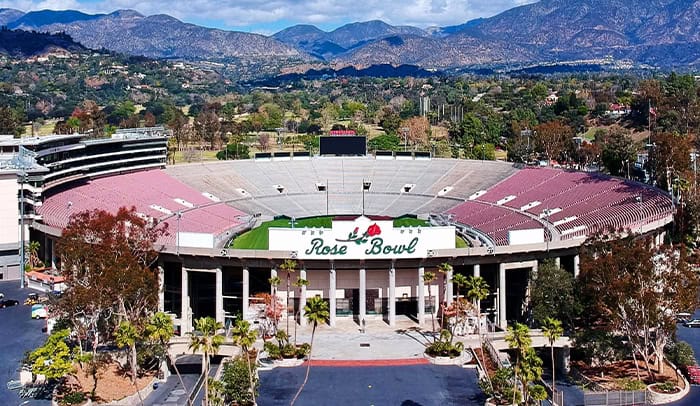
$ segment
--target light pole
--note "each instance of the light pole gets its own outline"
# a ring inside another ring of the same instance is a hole
[[[22,290],[25,286],[25,242],[24,205],[24,186],[26,175],[26,171],[27,170],[23,169],[20,175],[20,224],[21,228],[20,233],[20,287]]]
[[[180,256],[179,255],[179,238],[180,224],[180,220],[182,216],[182,211],[178,211],[176,214],[176,255]]]
[[[362,190],[362,213],[363,217],[365,213],[365,192],[369,190],[371,186],[371,182],[363,179]]]
[[[643,201],[641,193],[636,197],[636,200],[639,204],[639,213],[640,217],[639,222],[639,233],[641,236],[642,232],[643,212]]]
[[[404,138],[404,153],[407,149],[407,137],[410,130],[410,129],[406,127],[402,127],[404,128],[401,128]]]
[[[328,183],[328,179],[327,178],[325,187],[326,191],[326,216],[330,215],[329,214],[329,193],[328,189],[329,185]]]

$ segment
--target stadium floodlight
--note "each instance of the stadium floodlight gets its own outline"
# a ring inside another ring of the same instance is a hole
[[[25,243],[25,201],[24,186],[28,179],[28,170],[33,168],[36,164],[36,153],[20,145],[18,153],[14,155],[10,163],[11,167],[19,170],[18,174],[20,182],[20,195],[19,199],[20,207],[20,245],[19,249],[20,261],[20,287],[22,290],[25,286],[25,266],[26,262]]]
[[[371,186],[371,181],[365,180],[363,178],[362,185],[362,214],[364,217],[365,213],[365,192],[370,190]]]
[[[639,234],[642,234],[643,213],[643,199],[641,193],[635,198],[639,205],[639,213],[640,217],[639,230]]]
[[[176,214],[176,225],[177,223],[176,230],[176,255],[180,256],[179,255],[179,249],[180,241],[179,242],[180,235],[179,237],[180,229],[180,220],[182,216],[183,212],[179,210]]]

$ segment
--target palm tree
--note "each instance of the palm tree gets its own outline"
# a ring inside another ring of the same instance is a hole
[[[462,274],[456,273],[458,274],[453,275],[452,279],[452,283],[456,286],[456,295],[458,301],[460,297],[460,288],[465,287],[467,284],[467,277]]]
[[[554,344],[557,339],[563,335],[563,329],[561,321],[550,317],[547,317],[542,324],[542,331],[543,335],[547,338],[550,344],[551,351],[552,371],[552,392],[555,393],[555,365],[554,348]]]
[[[26,245],[26,249],[28,257],[28,261],[31,269],[34,269],[39,267],[41,263],[38,254],[40,247],[40,243],[37,241],[31,241]]]
[[[186,387],[175,362],[170,356],[169,349],[168,351],[169,342],[174,335],[174,328],[172,318],[163,312],[156,312],[151,318],[146,328],[146,335],[151,341],[159,343],[165,350],[165,355],[169,360],[175,370],[177,376],[181,386],[187,392]],[[191,406],[191,401],[188,395],[188,405]]]
[[[114,333],[114,334],[118,348],[129,347],[130,354],[130,358],[129,362],[131,370],[131,379],[132,383],[136,383],[137,373],[137,358],[136,343],[140,338],[140,334],[134,325],[128,321],[122,321],[119,325]]]
[[[302,287],[307,286],[309,285],[309,281],[300,277],[299,276],[296,282],[294,282],[294,286],[299,288],[299,306],[301,306],[301,301]],[[296,346],[297,338],[297,320],[296,318],[297,312],[295,312],[295,318],[294,339],[294,343]],[[302,310],[301,309],[300,307],[298,311]]]
[[[223,343],[224,337],[217,334],[218,330],[223,329],[222,323],[216,321],[214,318],[207,316],[195,320],[195,331],[190,333],[190,341],[189,348],[194,352],[201,351],[203,354],[202,372],[205,378],[204,381],[205,388],[204,393],[204,406],[208,406],[208,380],[210,356],[218,353],[220,347]]]
[[[439,264],[437,270],[442,274],[443,284],[443,298],[442,302],[443,306],[443,311],[441,317],[441,328],[444,328],[444,307],[446,306],[447,298],[447,288],[448,280],[447,275],[454,270],[453,269],[452,265],[446,262]]]
[[[509,348],[516,350],[516,361],[514,370],[517,381],[518,377],[522,378],[523,373],[522,366],[523,359],[528,355],[528,350],[531,348],[532,340],[529,334],[529,328],[525,325],[517,322],[513,325],[508,327],[505,337],[505,341],[509,344]],[[523,397],[525,401],[527,401],[526,388],[523,386]],[[514,397],[517,390],[517,386],[514,386]]]
[[[268,281],[272,288],[272,304],[275,314],[277,311],[277,291],[278,287],[281,282],[281,279],[277,276],[275,276],[268,279]],[[278,320],[276,316],[274,319],[274,323],[275,333],[277,332],[278,324]]]
[[[250,362],[249,349],[255,342],[257,338],[257,330],[251,330],[249,321],[243,320],[237,320],[236,324],[232,332],[233,343],[240,346],[247,362],[250,387],[253,398],[253,404],[256,404],[255,395],[255,387]]]
[[[423,277],[423,282],[428,284],[429,302],[432,306],[432,297],[431,288],[432,284],[436,279],[436,273],[429,271],[428,272],[424,272]],[[432,331],[435,332],[435,322],[433,309],[431,309],[432,327]],[[424,296],[418,299],[420,300],[424,300]],[[434,340],[436,339],[434,336]]]
[[[286,325],[286,331],[289,336],[289,320],[288,316],[289,308],[289,304],[290,282],[291,274],[296,272],[297,262],[293,260],[287,259],[280,265],[280,269],[286,272],[286,302],[285,315],[287,316]]]
[[[479,347],[481,348],[482,360],[485,366],[485,356],[483,352],[481,329],[481,313],[480,302],[488,297],[489,293],[489,287],[484,278],[480,276],[473,276],[473,275],[466,278],[464,285],[466,288],[466,294],[467,299],[471,300],[476,309],[477,315],[477,333],[479,337]]]
[[[320,297],[316,296],[309,299],[309,300],[304,308],[306,319],[313,324],[309,355],[307,361],[307,367],[305,379],[289,405],[293,405],[303,390],[308,380],[311,363],[311,356],[316,328],[319,323],[326,323],[330,316],[328,303]]]

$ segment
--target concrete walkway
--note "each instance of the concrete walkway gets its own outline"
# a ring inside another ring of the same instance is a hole
[[[319,325],[316,331],[312,351],[312,359],[321,360],[395,360],[417,358],[423,358],[426,345],[433,340],[430,320],[421,327],[408,318],[397,318],[396,326],[392,327],[382,320],[367,320],[364,333],[359,325],[350,318],[337,318],[336,326],[332,328],[326,325]],[[297,325],[296,340],[298,344],[311,342],[312,325],[303,327]],[[465,347],[478,345],[478,336],[455,337],[455,341],[464,341]],[[294,342],[294,328],[290,323],[290,341]],[[262,350],[262,341],[258,341],[256,347]],[[286,323],[280,323],[279,328],[284,329]]]

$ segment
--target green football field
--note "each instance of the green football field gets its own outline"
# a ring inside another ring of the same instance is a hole
[[[270,221],[263,223],[259,226],[246,232],[235,238],[230,246],[235,249],[250,249],[265,250],[269,249],[268,229],[272,227],[289,228],[293,227],[289,218],[283,218]],[[294,227],[299,228],[307,227],[326,228],[330,228],[333,216],[324,216],[322,217],[301,218],[294,221]],[[427,221],[410,217],[402,217],[394,219],[394,227],[409,226],[430,226]]]

